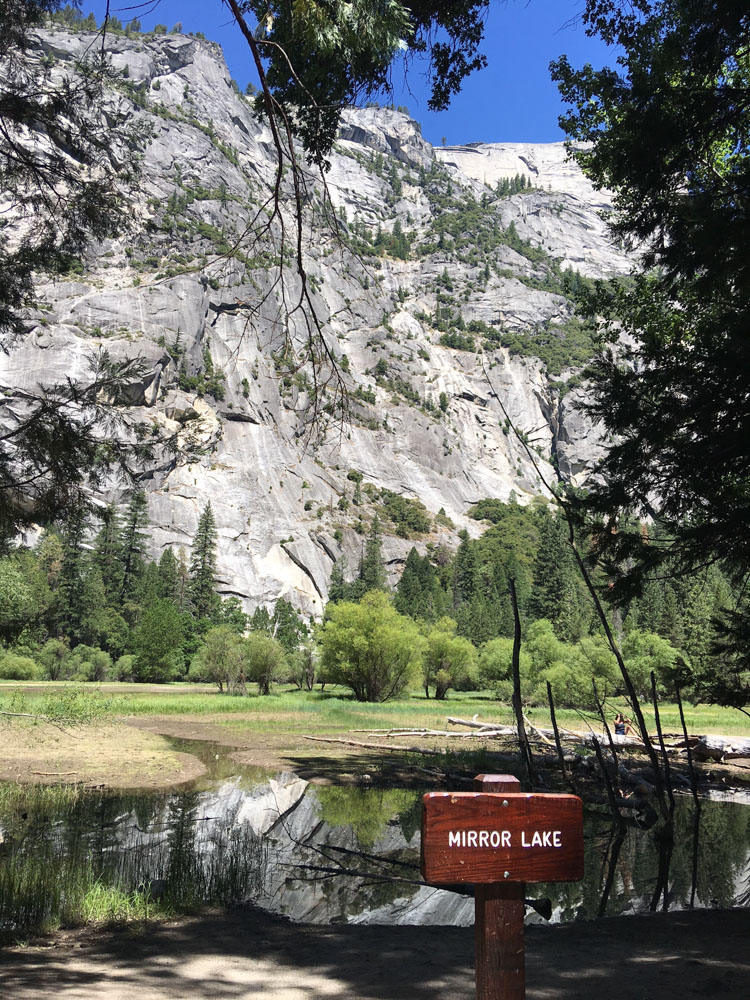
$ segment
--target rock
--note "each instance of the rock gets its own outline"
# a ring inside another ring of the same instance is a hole
[[[315,309],[333,355],[346,360],[352,422],[311,430],[308,419],[313,393],[307,369],[278,372],[285,332],[299,343],[308,335],[301,312],[284,325],[266,247],[243,245],[241,258],[226,260],[226,247],[241,239],[276,170],[271,135],[248,101],[235,92],[218,45],[186,36],[115,36],[109,36],[114,66],[128,70],[129,85],[146,84],[154,136],[145,153],[142,183],[131,209],[144,228],[141,239],[113,239],[93,248],[79,279],[41,282],[26,332],[0,358],[0,388],[4,391],[85,376],[91,353],[107,349],[113,358],[145,357],[149,372],[132,385],[129,401],[137,417],[175,439],[177,451],[159,450],[146,480],[155,556],[168,544],[188,550],[201,508],[210,500],[219,526],[218,567],[221,593],[238,595],[249,610],[284,596],[309,615],[322,613],[333,561],[345,555],[352,571],[358,563],[373,501],[354,507],[349,470],[360,470],[365,488],[392,490],[422,502],[433,521],[430,534],[414,538],[395,537],[395,525],[385,522],[384,555],[394,582],[412,545],[457,545],[456,532],[463,527],[476,537],[482,529],[466,512],[484,497],[531,499],[554,480],[553,455],[563,478],[584,485],[607,442],[579,408],[586,387],[560,395],[559,382],[575,371],[551,378],[540,358],[512,353],[498,343],[509,331],[530,338],[570,319],[574,306],[558,289],[544,289],[545,258],[530,247],[586,274],[605,276],[629,270],[630,261],[611,245],[599,216],[609,197],[594,190],[558,144],[481,144],[433,149],[407,114],[378,108],[346,111],[326,182],[344,234],[391,235],[397,222],[412,244],[406,260],[391,253],[350,254],[322,229],[305,230],[309,278]],[[473,198],[500,235],[513,223],[521,245],[499,237],[482,260],[456,248],[450,235],[440,248],[435,224],[445,210],[459,216]],[[46,29],[38,33],[38,53],[53,53],[61,68],[82,56],[92,37]],[[449,303],[476,349],[453,349],[444,345],[434,316]],[[496,200],[486,185],[524,172],[535,184],[529,192]],[[528,439],[532,458],[505,425],[507,416]],[[290,275],[287,291],[290,302],[298,286]]]

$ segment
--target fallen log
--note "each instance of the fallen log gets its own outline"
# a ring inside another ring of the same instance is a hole
[[[709,735],[702,735],[697,737],[688,737],[690,748],[695,756],[719,761],[726,760],[750,759],[750,740],[737,737],[733,738]],[[685,746],[684,739],[681,746]]]
[[[438,749],[425,748],[412,746],[392,745],[388,745],[380,743],[358,741],[329,737],[320,737],[307,735],[303,735],[304,739],[317,742],[339,744],[359,748],[391,751],[396,752],[403,752],[418,753],[426,755],[442,755],[442,751]]]

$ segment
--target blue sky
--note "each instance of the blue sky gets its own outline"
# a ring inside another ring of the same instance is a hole
[[[437,146],[444,136],[448,144],[481,141],[549,142],[564,138],[556,120],[563,109],[555,86],[549,79],[548,62],[565,52],[575,67],[590,62],[597,67],[614,61],[613,53],[597,39],[587,38],[580,24],[569,23],[582,8],[584,0],[493,0],[490,6],[483,49],[488,57],[488,68],[471,76],[446,112],[434,113],[427,110],[428,89],[423,82],[424,68],[413,62],[406,82],[398,69],[394,73],[394,103],[407,106],[428,140]],[[247,44],[233,25],[228,11],[219,0],[152,0],[136,12],[145,31],[161,22],[170,29],[179,21],[185,32],[198,31],[221,44],[232,75],[242,87],[253,78]],[[133,6],[141,0],[111,0],[111,10],[124,21],[133,15]],[[93,12],[99,22],[104,18],[105,0],[83,0],[83,13]]]

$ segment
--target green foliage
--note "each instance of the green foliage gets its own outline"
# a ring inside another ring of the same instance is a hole
[[[419,501],[412,498],[402,496],[392,491],[385,489],[380,492],[380,497],[384,513],[388,516],[395,526],[397,535],[407,538],[411,537],[412,533],[422,534],[430,531],[432,526],[430,518],[423,504]]]
[[[498,198],[504,198],[527,190],[531,190],[531,181],[522,173],[518,173],[512,178],[504,178],[498,181],[495,188],[495,193]]]
[[[441,700],[445,698],[450,687],[465,690],[476,686],[477,679],[475,672],[477,657],[475,647],[466,639],[456,635],[456,622],[446,616],[438,620],[427,634],[422,659],[425,690],[429,696],[429,686],[434,685],[436,699]]]
[[[624,335],[622,349],[608,351],[591,366],[593,417],[601,420],[612,441],[585,505],[601,524],[647,515],[662,523],[671,537],[669,546],[651,546],[635,532],[597,531],[597,550],[622,568],[610,596],[624,603],[641,593],[648,579],[667,564],[682,574],[719,559],[743,588],[750,572],[747,526],[750,521],[746,340],[750,305],[745,238],[750,207],[750,113],[744,98],[749,85],[747,4],[655,1],[640,5],[637,15],[603,0],[588,0],[583,16],[587,31],[621,47],[621,71],[572,68],[564,57],[552,67],[569,110],[561,124],[576,144],[576,158],[595,184],[614,191],[613,238],[642,251],[643,271],[628,288],[595,288],[586,311],[600,319],[610,340]],[[736,679],[750,667],[745,639],[748,608],[728,609],[724,653],[735,660]],[[738,683],[738,704],[746,704],[747,687]],[[730,695],[728,673],[721,682],[723,700]],[[736,627],[737,642],[732,649],[731,632]]]
[[[246,666],[243,641],[240,635],[229,627],[225,625],[208,630],[203,638],[203,643],[191,661],[188,676],[190,680],[216,683],[220,692],[225,690],[229,693],[243,693],[245,689]]]
[[[288,669],[284,648],[281,643],[269,635],[259,632],[251,632],[249,636],[242,640],[244,661],[246,666],[247,679],[257,682],[260,696],[270,694],[272,684],[283,677]]]
[[[276,603],[271,621],[271,633],[283,648],[286,654],[291,654],[298,648],[308,634],[307,628],[292,604],[283,598],[279,598]]]
[[[358,604],[346,601],[328,606],[327,617],[318,633],[321,651],[321,663],[327,678],[333,683],[339,683],[349,687],[358,701],[385,701],[395,697],[417,680],[422,642],[418,629],[412,621],[396,611],[385,594],[376,590],[366,594]]]
[[[476,347],[474,340],[471,336],[464,335],[456,331],[452,331],[441,335],[439,343],[443,346],[457,350],[470,351],[474,351]]]
[[[321,819],[330,826],[350,828],[354,832],[359,849],[371,852],[380,836],[386,832],[389,823],[413,808],[413,792],[405,789],[377,789],[339,788],[332,786],[321,786],[315,791],[320,808]]]
[[[184,671],[183,641],[185,637],[182,617],[176,606],[168,599],[157,599],[145,612],[135,632],[134,642],[136,653],[134,668],[135,679],[141,681],[160,682],[177,679]]]
[[[25,626],[32,611],[32,592],[22,572],[10,559],[0,560],[0,635],[4,641],[12,641],[17,638]]]
[[[572,316],[562,324],[551,324],[546,327],[540,327],[528,332],[522,332],[503,330],[492,331],[488,336],[488,345],[493,346],[497,345],[507,348],[512,355],[539,357],[550,375],[558,375],[565,369],[585,366],[594,356],[599,346],[594,324]]]
[[[433,622],[446,615],[451,604],[449,597],[442,586],[437,572],[428,556],[421,557],[414,547],[408,554],[402,574],[398,582],[394,599],[394,606],[400,613],[418,620]]]
[[[79,644],[66,660],[66,673],[75,681],[95,681],[100,682],[111,678],[113,667],[112,660],[109,654],[101,649],[83,644]]]
[[[201,513],[193,542],[190,566],[190,601],[196,617],[209,619],[218,612],[219,598],[215,589],[216,559],[216,525],[211,505],[209,500]]]
[[[7,680],[35,680],[41,677],[42,671],[34,659],[6,650],[0,650],[0,678]]]
[[[483,17],[489,0],[464,0],[450,4],[402,4],[396,0],[324,4],[293,4],[249,0],[242,10],[256,19],[260,33],[272,23],[274,47],[262,49],[267,60],[266,75],[276,101],[287,110],[312,162],[324,163],[335,139],[341,110],[361,97],[376,94],[388,85],[390,65],[402,48],[418,53],[428,52],[432,90],[428,103],[432,111],[445,109],[467,75],[487,63],[478,48],[483,36]],[[260,99],[256,106],[262,111]]]

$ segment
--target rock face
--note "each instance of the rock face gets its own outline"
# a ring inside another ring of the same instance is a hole
[[[285,317],[274,265],[278,248],[248,224],[265,202],[276,164],[269,130],[233,85],[217,45],[188,36],[110,37],[113,64],[123,72],[123,89],[154,125],[139,193],[132,206],[142,234],[97,245],[75,279],[40,283],[25,335],[0,356],[0,387],[5,391],[83,374],[90,353],[106,348],[114,358],[144,356],[151,373],[132,388],[132,405],[152,431],[179,431],[182,454],[161,456],[144,474],[156,557],[165,545],[189,548],[201,509],[210,499],[217,520],[220,592],[240,596],[248,609],[284,595],[309,615],[323,611],[332,564],[344,554],[355,567],[383,488],[421,502],[432,519],[432,532],[404,539],[385,516],[385,554],[394,577],[413,543],[455,546],[454,533],[463,526],[476,535],[481,527],[466,515],[472,504],[485,497],[531,499],[557,473],[581,484],[602,447],[598,433],[575,406],[575,393],[561,394],[564,379],[538,344],[554,342],[563,354],[576,322],[563,270],[604,278],[629,270],[629,262],[608,240],[600,214],[608,203],[566,159],[562,145],[483,144],[433,149],[407,115],[381,108],[347,112],[325,181],[338,221],[339,239],[324,221],[324,182],[311,176],[306,197],[305,254],[313,300],[329,350],[340,360],[352,406],[348,421],[309,429],[314,390],[307,369],[283,369],[284,336],[303,333],[302,314]],[[84,52],[92,37],[45,30],[34,43],[40,58],[52,53],[60,66]],[[497,182],[523,172],[531,186],[505,198],[493,191]],[[362,503],[354,506],[351,470],[361,473]],[[532,456],[509,428],[509,419],[526,438]]]

